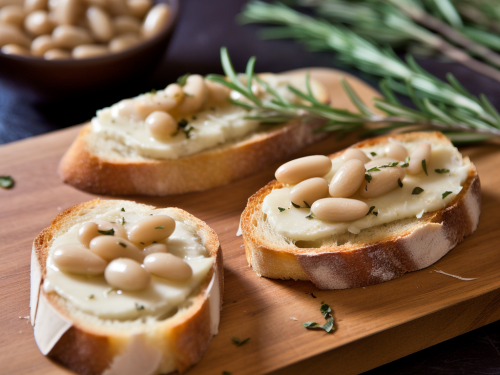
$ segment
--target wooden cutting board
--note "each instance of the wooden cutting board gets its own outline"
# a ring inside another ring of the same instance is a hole
[[[494,143],[460,149],[476,164],[482,183],[482,212],[478,230],[433,266],[386,283],[364,288],[335,291],[319,291],[309,282],[282,281],[260,278],[247,266],[241,237],[236,237],[240,215],[248,197],[273,178],[274,171],[280,163],[272,165],[253,176],[210,191],[162,198],[140,197],[126,197],[139,202],[161,206],[176,206],[184,209],[205,221],[218,233],[224,253],[225,291],[219,334],[215,338],[200,363],[191,370],[190,374],[219,374],[226,370],[234,375],[267,373],[286,374],[326,373],[353,374],[362,372],[500,319],[500,147]],[[32,328],[26,319],[29,314],[29,285],[31,244],[36,235],[63,209],[95,197],[62,183],[56,173],[59,160],[79,131],[76,127],[13,143],[0,147],[0,175],[11,174],[17,183],[12,190],[0,190],[0,373],[5,374],[69,374],[67,370],[40,354],[34,341]],[[326,69],[313,69],[313,74],[330,88],[333,105],[353,109],[340,88],[338,72]],[[300,324],[307,321],[323,321],[319,309],[322,300],[333,308],[338,327],[334,334],[307,330]],[[304,150],[296,156],[332,153],[358,140],[352,135],[340,141],[333,136]],[[351,76],[349,81],[367,102],[376,92]],[[463,281],[434,272],[439,269],[455,275],[477,278],[473,281]],[[241,347],[235,346],[230,339],[234,336],[244,339],[250,336],[250,341]]]

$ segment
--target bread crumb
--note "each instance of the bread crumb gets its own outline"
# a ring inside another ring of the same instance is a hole
[[[456,278],[463,281],[470,281],[477,280],[477,278],[466,278],[459,276],[447,273],[443,271],[439,270],[436,270],[433,272],[438,273],[455,278]]]
[[[422,218],[423,214],[425,213],[425,209],[424,209],[416,215],[417,220],[418,219]]]
[[[292,317],[289,318],[292,320],[296,321],[299,319]]]

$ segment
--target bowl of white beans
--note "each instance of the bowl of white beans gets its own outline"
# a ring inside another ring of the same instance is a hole
[[[142,77],[150,73],[163,57],[175,25],[179,11],[179,0],[0,0],[0,78],[15,84],[46,93],[62,93],[102,89]]]

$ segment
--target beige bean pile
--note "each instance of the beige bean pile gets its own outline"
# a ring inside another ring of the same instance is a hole
[[[429,165],[431,157],[431,145],[426,143],[422,144],[414,150],[410,156],[404,146],[392,142],[385,147],[385,157],[377,156],[373,161],[360,149],[348,149],[341,156],[343,163],[332,178],[329,184],[323,177],[332,169],[332,162],[328,157],[320,155],[309,156],[293,160],[284,164],[278,168],[275,174],[276,179],[284,184],[294,185],[290,192],[290,199],[294,208],[305,207],[311,208],[311,215],[317,219],[338,222],[342,222],[360,219],[370,212],[369,206],[361,200],[351,198],[356,195],[362,199],[374,198],[386,194],[402,185],[403,180],[407,173],[414,175],[423,172],[423,165]]]
[[[191,267],[181,259],[169,253],[166,244],[156,242],[166,240],[174,232],[176,224],[174,219],[167,215],[153,215],[145,218],[134,224],[128,233],[120,223],[113,223],[103,220],[96,220],[86,223],[79,228],[78,239],[81,245],[62,245],[55,248],[53,257],[55,266],[62,271],[82,275],[94,276],[103,274],[108,284],[113,287],[126,291],[135,291],[145,289],[149,284],[151,279],[150,274],[170,280],[183,281],[190,279],[193,273]]]
[[[157,34],[165,27],[170,15],[170,7],[165,4],[153,4],[153,0],[9,0],[9,4],[0,8],[0,53],[27,56],[49,60],[64,59],[85,59],[123,51]]]

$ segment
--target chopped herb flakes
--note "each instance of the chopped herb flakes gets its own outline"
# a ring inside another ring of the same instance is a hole
[[[122,218],[121,223],[122,227],[126,222],[125,218],[123,216]]]
[[[422,193],[425,190],[419,187],[415,187],[412,192],[412,195],[418,195]]]
[[[389,168],[398,166],[399,162],[389,162],[388,164],[380,166],[379,168]]]
[[[190,139],[191,137],[191,133],[194,129],[194,127],[193,126],[189,126],[184,128],[183,127],[183,132],[184,132],[187,139]]]
[[[94,294],[91,294],[86,298],[90,300],[95,298]]]
[[[250,340],[250,337],[243,340],[241,340],[237,337],[231,337],[231,339],[235,344],[235,345],[239,347],[240,346],[244,345],[246,343]]]
[[[304,294],[309,295],[311,295],[311,297],[316,298],[318,298],[311,292],[307,292]]]
[[[12,176],[0,176],[0,187],[5,188],[3,189],[8,189],[14,186],[14,180],[10,177]]]
[[[376,156],[378,155],[374,152],[370,152],[371,155],[375,157]]]
[[[185,75],[180,76],[177,80],[177,84],[179,84],[181,86],[185,86],[185,85],[187,81],[187,79],[190,75],[190,73],[186,73]]]
[[[122,206],[121,211],[124,212],[125,212],[125,210]]]
[[[121,247],[126,248],[127,246],[125,243],[119,242],[118,243]]]
[[[446,191],[446,192],[442,194],[442,199],[444,199],[449,195],[453,193],[450,191]]]
[[[365,179],[369,184],[372,179],[372,176],[370,174],[366,173],[365,174]]]
[[[370,172],[379,171],[381,170],[377,167],[374,167],[366,171],[369,173]]]
[[[136,310],[143,310],[145,309],[144,305],[143,305],[136,303],[135,304]]]
[[[104,230],[98,230],[99,233],[103,235],[109,235],[114,236],[115,231],[114,230],[112,227],[111,229],[106,231]]]
[[[398,178],[398,184],[400,188],[403,188],[403,184],[400,178]]]
[[[318,323],[314,322],[308,322],[302,323],[303,326],[308,329],[322,329],[326,331],[328,333],[333,333],[335,330],[334,318],[330,306],[322,302],[320,307],[320,311],[326,320],[326,322],[323,326]]]
[[[375,206],[371,206],[368,213],[365,215],[367,216],[372,213],[372,212],[375,208]]]
[[[303,201],[305,205],[306,208],[311,208],[311,206],[305,201]]]
[[[298,205],[293,202],[291,202],[292,206],[296,208],[301,208],[300,205]]]
[[[181,119],[178,123],[178,127],[183,128],[184,128],[188,125],[188,121],[187,120],[183,118],[184,119]]]
[[[422,163],[422,167],[426,175],[428,176],[427,168],[426,164],[426,160],[424,158],[421,163]]]
[[[410,157],[407,157],[404,164],[401,165],[402,168],[407,168],[409,165]]]
[[[448,173],[451,171],[448,169],[435,169],[435,172],[439,174],[443,174]]]
[[[278,210],[281,212],[285,211],[287,209],[280,207],[278,207]]]
[[[157,226],[159,227],[155,227],[155,229],[164,229],[164,226]]]
[[[373,215],[378,216],[378,212],[375,211],[374,210]]]
[[[311,213],[304,218],[311,220],[316,218],[316,216],[311,212]]]

